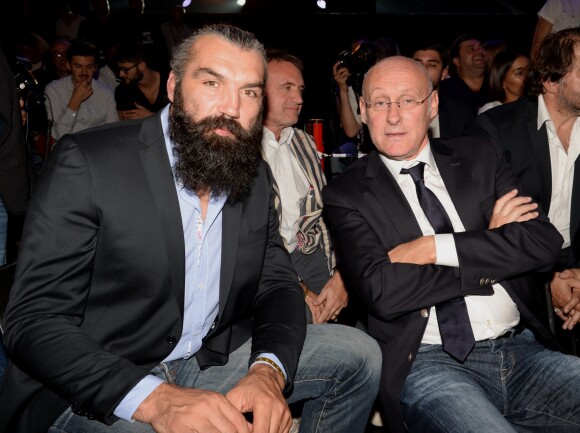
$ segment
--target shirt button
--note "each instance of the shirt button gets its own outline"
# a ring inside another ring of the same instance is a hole
[[[177,338],[174,336],[168,336],[166,340],[168,344],[173,345],[177,343]]]

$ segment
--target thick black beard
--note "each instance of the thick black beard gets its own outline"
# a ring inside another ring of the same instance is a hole
[[[233,119],[222,116],[205,118],[196,122],[185,111],[180,89],[176,89],[174,102],[169,115],[169,135],[174,144],[173,152],[176,159],[174,170],[176,177],[188,189],[197,193],[210,189],[213,194],[227,194],[229,202],[242,201],[249,193],[261,156],[260,150],[262,133],[262,113],[259,114],[249,132]],[[217,128],[229,130],[235,138],[219,136],[213,131]]]

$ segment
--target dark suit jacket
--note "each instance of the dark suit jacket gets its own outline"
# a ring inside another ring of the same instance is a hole
[[[466,100],[455,98],[451,95],[440,95],[439,102],[439,120],[440,138],[450,138],[464,135],[466,131],[467,131],[476,115],[473,110],[473,109]]]
[[[335,244],[338,266],[348,287],[353,287],[367,308],[369,333],[378,340],[383,353],[383,362],[380,399],[391,433],[404,431],[399,400],[402,388],[417,353],[428,319],[428,309],[441,302],[467,295],[491,295],[493,280],[501,282],[520,310],[522,322],[550,347],[558,347],[550,333],[529,310],[526,304],[539,294],[522,279],[507,280],[528,270],[548,268],[556,259],[563,239],[543,213],[535,220],[522,223],[507,224],[495,230],[487,230],[494,204],[497,199],[518,184],[500,153],[487,139],[458,138],[446,140],[430,140],[433,154],[442,177],[466,230],[454,235],[460,267],[428,266],[389,262],[387,252],[396,246],[422,236],[418,223],[399,186],[376,152],[371,153],[351,165],[323,190],[324,207]]]
[[[0,48],[0,99],[0,199],[8,211],[13,214],[24,214],[27,206],[30,190],[30,168],[28,163],[25,139],[23,130],[21,126],[21,116],[16,81],[9,61]]]
[[[51,155],[28,211],[15,280],[5,318],[5,342],[12,356],[0,387],[0,432],[43,432],[67,406],[109,424],[116,420],[113,411],[124,396],[156,365],[170,353],[181,334],[183,321],[185,267],[183,231],[175,184],[166,150],[159,113],[143,120],[119,122],[63,137]],[[278,218],[273,203],[271,172],[265,163],[261,162],[249,197],[242,203],[226,203],[223,209],[223,231],[218,316],[196,357],[202,368],[226,364],[230,353],[252,336],[252,361],[258,353],[273,352],[281,359],[291,384],[306,333],[303,296],[297,282],[289,256],[278,233]]]
[[[551,201],[552,185],[549,146],[546,126],[542,125],[539,131],[537,125],[538,99],[524,97],[512,103],[502,105],[486,111],[477,117],[468,133],[470,135],[485,135],[490,137],[503,148],[507,160],[510,165],[512,171],[526,191],[542,206],[545,212],[549,212]],[[572,248],[574,255],[569,266],[580,267],[580,159],[576,159],[575,166],[570,221],[570,232]]]

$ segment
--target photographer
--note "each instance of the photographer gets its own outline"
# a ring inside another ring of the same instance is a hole
[[[340,123],[338,136],[336,141],[340,152],[356,154],[360,151],[366,153],[370,148],[366,144],[364,126],[360,117],[358,104],[361,91],[362,80],[366,72],[374,63],[382,58],[400,54],[399,48],[395,41],[387,37],[383,37],[372,41],[366,38],[357,38],[353,42],[350,50],[345,50],[339,54],[339,59],[333,66],[333,78],[336,84],[335,98],[336,110]]]

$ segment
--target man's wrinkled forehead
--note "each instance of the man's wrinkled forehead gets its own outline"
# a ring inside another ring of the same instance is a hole
[[[238,64],[241,55],[245,61],[253,56],[255,59],[256,68],[263,82],[265,83],[267,70],[267,63],[265,58],[260,52],[242,48],[223,38],[218,35],[208,34],[199,37],[191,46],[191,53],[195,63],[199,64],[204,61],[217,61],[221,59],[226,59],[231,60]]]

